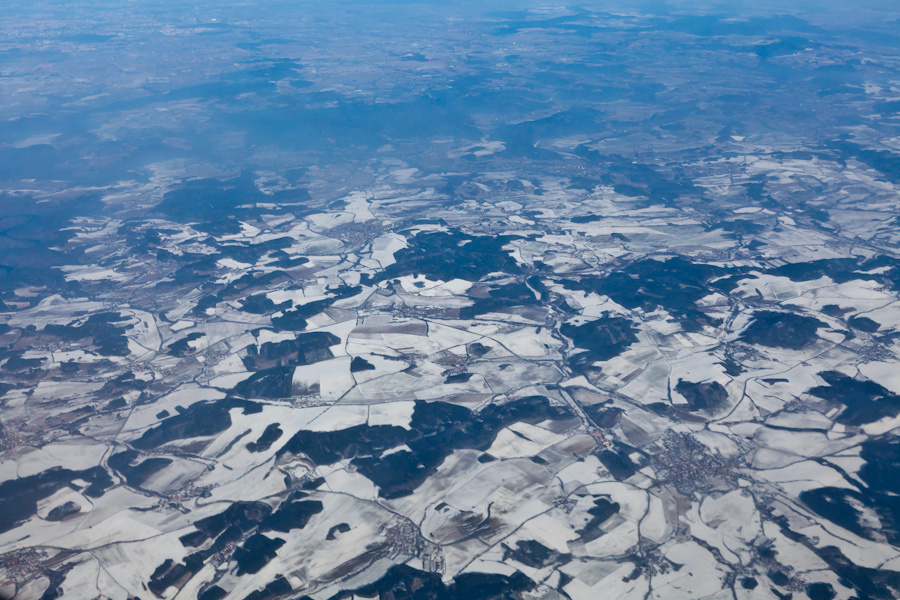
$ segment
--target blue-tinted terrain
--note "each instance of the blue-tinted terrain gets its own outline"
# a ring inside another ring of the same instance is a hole
[[[0,598],[329,600],[872,599],[900,598],[900,11],[890,3],[763,5],[744,3],[287,2],[123,1],[25,3],[14,0],[0,12]]]

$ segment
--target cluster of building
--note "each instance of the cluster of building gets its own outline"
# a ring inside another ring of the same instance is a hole
[[[331,235],[351,244],[357,244],[364,245],[369,243],[383,233],[385,228],[381,222],[376,220],[359,223],[349,223],[335,227],[327,232]]]
[[[560,495],[554,501],[554,507],[558,508],[562,510],[567,514],[571,514],[577,503],[576,500],[568,496]]]
[[[445,570],[445,559],[442,550],[438,545],[425,542],[425,546],[421,554],[424,570],[428,572],[443,574]]]
[[[661,440],[662,451],[653,454],[654,465],[661,479],[671,482],[679,492],[688,494],[712,480],[734,480],[734,461],[716,453],[712,453],[704,446],[689,436],[668,432]]]
[[[416,556],[421,558],[424,570],[428,572],[443,573],[445,568],[445,559],[440,546],[430,542],[422,537],[418,528],[412,521],[403,520],[386,529],[386,539],[389,551],[389,558],[394,559],[401,555]]]
[[[594,438],[597,444],[602,447],[607,447],[612,445],[612,441],[605,436],[601,429],[595,429],[590,431],[590,435]]]
[[[24,425],[24,421],[19,419],[4,422],[0,424],[0,453],[25,445],[26,445],[30,437],[23,432],[22,425]]]
[[[388,528],[386,532],[386,539],[389,545],[391,559],[402,554],[411,556],[415,556],[419,554],[421,550],[423,541],[420,535],[418,528],[410,521],[406,520],[402,521]]]
[[[48,558],[47,553],[42,550],[31,548],[27,548],[0,555],[0,571],[6,574],[7,580],[0,583],[0,585],[4,585],[12,581],[23,581],[36,572],[41,571],[41,566]]]
[[[176,510],[186,514],[191,512],[183,506],[183,503],[195,498],[208,498],[212,496],[212,492],[213,486],[197,486],[190,484],[181,489],[167,494],[160,498],[159,505],[162,508]]]

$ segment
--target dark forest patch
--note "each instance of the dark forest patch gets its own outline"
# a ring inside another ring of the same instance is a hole
[[[547,419],[562,420],[572,417],[566,409],[551,405],[546,398],[536,396],[521,399],[501,405],[490,405],[477,414],[466,408],[442,402],[417,402],[410,425],[410,431],[400,427],[383,425],[373,426],[361,425],[342,430],[326,432],[299,431],[278,453],[304,453],[317,463],[325,465],[349,458],[359,471],[378,486],[380,495],[387,498],[403,496],[415,489],[442,464],[445,458],[455,450],[465,448],[486,450],[504,427],[519,422],[536,423]],[[404,444],[411,449],[383,455],[385,451]]]
[[[158,426],[148,430],[138,439],[131,443],[133,447],[143,450],[148,450],[176,440],[195,437],[210,436],[226,430],[232,423],[229,411],[234,408],[242,408],[244,414],[253,414],[261,411],[262,407],[258,404],[244,400],[232,399],[227,399],[213,402],[199,402],[192,405],[180,413],[164,419]]]
[[[312,500],[301,500],[299,501],[288,501],[281,504],[277,510],[262,520],[259,527],[260,531],[274,530],[285,534],[293,529],[303,529],[313,516],[322,512],[323,506],[321,502]]]
[[[675,389],[680,394],[687,400],[690,406],[690,410],[704,410],[713,411],[720,407],[727,401],[728,395],[727,391],[721,383],[715,381],[707,383],[696,383],[687,381],[680,379]]]
[[[263,588],[255,591],[246,596],[244,600],[269,600],[283,597],[287,594],[292,591],[291,584],[282,576],[280,575],[270,582]]]
[[[263,369],[275,366],[295,366],[312,364],[334,357],[329,348],[340,343],[340,338],[329,332],[311,332],[298,334],[295,339],[264,343],[258,350],[255,345],[248,346],[248,355],[242,360],[246,367],[251,370]]]
[[[139,488],[150,477],[154,474],[163,469],[172,463],[172,459],[157,457],[149,457],[135,464],[135,460],[139,457],[138,451],[128,450],[110,456],[108,460],[108,466],[120,473],[125,479],[129,486]]]
[[[193,350],[190,346],[190,342],[195,341],[203,337],[205,335],[200,332],[192,332],[172,343],[169,347],[168,354],[179,357],[184,357]]]
[[[280,427],[280,423],[270,423],[256,441],[248,443],[247,447],[250,452],[263,452],[267,450],[283,435],[283,431]]]
[[[796,350],[802,349],[817,339],[816,331],[820,327],[827,327],[825,323],[815,318],[789,313],[770,311],[756,311],[753,316],[753,320],[740,335],[740,339],[748,343],[771,347],[778,347]]]
[[[635,474],[640,467],[633,462],[628,455],[629,451],[617,449],[614,450],[606,449],[598,453],[598,458],[603,465],[617,481],[621,481],[626,479]]]
[[[822,582],[807,584],[806,593],[810,600],[831,600],[837,596],[837,595],[831,584]]]
[[[331,297],[306,303],[289,310],[284,310],[281,315],[272,318],[272,325],[276,330],[301,331],[306,327],[307,319],[322,312],[338,300],[354,296],[361,292],[362,288],[358,286],[342,286],[331,291]]]
[[[63,487],[74,485],[72,481],[79,479],[87,480],[97,487],[91,497],[99,497],[112,482],[105,470],[100,467],[96,467],[83,471],[74,471],[58,468],[52,468],[35,475],[0,482],[0,533],[9,531],[36,514],[38,501],[45,499]]]
[[[232,391],[233,395],[245,398],[273,399],[283,399],[292,397],[292,383],[294,370],[294,366],[275,366],[257,372],[237,384]]]
[[[340,523],[335,525],[330,528],[326,537],[326,540],[331,541],[335,540],[339,534],[345,533],[350,531],[350,526],[346,523]]]
[[[70,516],[77,514],[81,511],[81,507],[76,503],[72,501],[68,501],[55,507],[48,512],[47,519],[49,521],[61,521]]]
[[[601,497],[594,500],[594,505],[587,511],[591,518],[582,528],[576,531],[583,541],[588,542],[599,537],[604,533],[600,526],[614,515],[619,513],[620,505],[606,498]]]
[[[90,339],[92,344],[97,347],[98,353],[104,356],[128,356],[128,341],[120,324],[128,319],[113,311],[106,313],[97,313],[90,316],[80,325],[64,325],[48,324],[42,331],[46,334],[55,336],[67,342],[75,342]]]
[[[460,319],[472,319],[479,315],[495,312],[504,313],[516,308],[528,306],[539,307],[544,305],[541,298],[536,297],[535,292],[525,283],[515,282],[489,289],[487,298],[475,298],[472,306],[460,308]],[[531,278],[529,282],[536,286],[537,291],[542,297],[549,293],[538,278]]]
[[[829,385],[814,387],[808,391],[812,395],[827,400],[842,403],[847,408],[835,419],[841,423],[857,426],[871,423],[886,417],[893,417],[900,413],[900,397],[875,382],[853,378],[836,371],[820,372],[819,376]]]
[[[862,316],[855,316],[848,319],[848,324],[855,329],[868,333],[876,333],[880,327],[880,324],[868,317]]]
[[[577,281],[567,280],[562,282],[566,288],[607,295],[619,304],[629,309],[640,309],[650,312],[658,307],[666,310],[688,331],[695,331],[706,325],[715,325],[719,323],[696,308],[696,302],[715,291],[730,291],[737,282],[725,276],[742,273],[741,269],[732,269],[691,262],[679,256],[663,261],[647,259],[632,263],[623,269],[612,273],[604,277],[586,276]]]
[[[221,513],[196,521],[194,525],[197,531],[188,534],[180,539],[185,546],[191,546],[195,547],[201,545],[205,540],[215,538],[228,529],[234,528],[241,533],[249,531],[265,518],[271,514],[272,510],[270,506],[261,502],[235,502]]]
[[[900,543],[900,460],[900,441],[893,439],[876,439],[863,442],[860,455],[866,462],[858,473],[868,487],[859,492],[840,488],[826,487],[804,492],[799,496],[803,502],[822,517],[865,538],[879,541],[883,535],[893,545]],[[818,549],[817,553],[840,576],[851,586],[870,598],[895,598],[900,591],[900,574],[892,571],[871,569],[857,566],[833,546]],[[862,505],[877,513],[880,523],[876,524],[864,518],[858,506]]]
[[[769,270],[769,274],[786,277],[796,282],[812,281],[827,276],[837,283],[845,283],[854,279],[865,279],[870,278],[856,272],[859,266],[859,260],[855,258],[840,258],[836,259],[823,259],[806,262],[791,263]]]
[[[238,566],[237,575],[248,573],[253,574],[257,573],[277,555],[277,551],[286,541],[280,538],[270,538],[261,534],[254,534],[246,540],[243,545],[235,549],[233,556]]]
[[[503,246],[517,238],[513,236],[472,236],[455,230],[448,232],[421,232],[408,240],[409,246],[395,253],[396,262],[365,283],[376,282],[408,275],[423,275],[433,279],[447,281],[457,278],[476,282],[490,273],[499,272],[515,275],[521,271],[518,265]]]
[[[894,183],[900,183],[900,154],[884,150],[872,150],[848,141],[839,141],[832,144],[833,148],[840,152],[844,160],[851,158],[864,164],[881,173],[887,181]]]
[[[518,540],[514,549],[505,544],[501,544],[504,549],[503,561],[505,562],[510,558],[534,569],[540,569],[550,564],[559,563],[565,564],[571,560],[571,555],[562,555],[538,542],[534,540]]]
[[[574,367],[581,365],[587,365],[596,361],[604,361],[617,356],[638,340],[635,334],[637,330],[629,319],[621,317],[606,316],[577,326],[569,323],[561,325],[560,332],[572,340],[575,346],[587,350],[586,356],[578,355],[569,364]]]
[[[350,372],[353,373],[361,372],[370,370],[374,370],[377,368],[364,358],[359,356],[353,358],[351,362],[350,368]]]
[[[289,300],[276,305],[265,293],[256,294],[248,296],[241,301],[241,310],[253,314],[266,314],[272,312],[286,310],[292,308],[293,303]]]
[[[510,576],[476,573],[458,575],[449,586],[445,585],[438,574],[421,571],[405,565],[393,566],[378,582],[353,590],[345,590],[334,596],[331,600],[344,600],[352,597],[377,598],[393,598],[407,600],[509,600],[518,597],[520,593],[530,590],[534,587],[534,583],[519,571]]]

